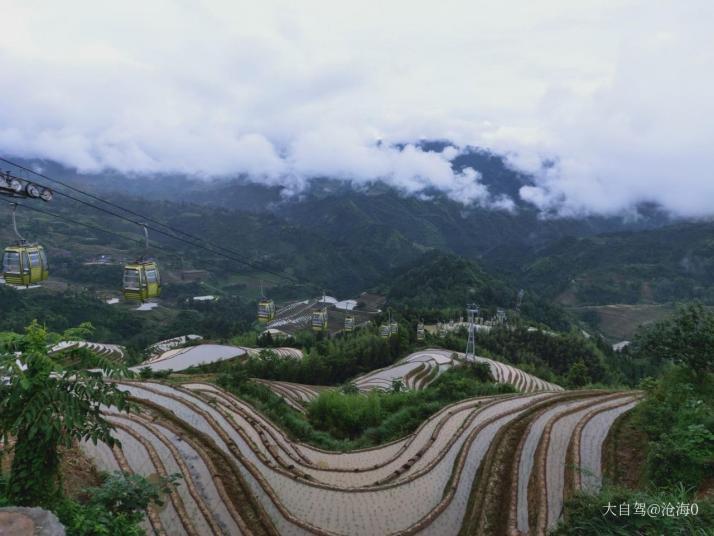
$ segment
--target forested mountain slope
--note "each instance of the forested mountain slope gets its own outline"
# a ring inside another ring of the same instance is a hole
[[[542,250],[524,266],[519,278],[523,284],[565,304],[654,303],[696,299],[708,304],[714,303],[714,222],[700,222],[674,225],[646,231],[609,234],[588,237],[563,239]]]

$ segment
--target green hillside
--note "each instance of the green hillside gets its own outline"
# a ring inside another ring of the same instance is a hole
[[[714,223],[702,222],[669,226],[653,230],[564,239],[549,246],[523,266],[520,278],[522,283],[565,305],[601,305],[617,303],[632,304],[650,304],[695,299],[707,304],[714,304]]]

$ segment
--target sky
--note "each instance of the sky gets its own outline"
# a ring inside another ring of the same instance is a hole
[[[252,181],[285,186],[288,193],[300,192],[312,177],[336,177],[358,184],[381,180],[409,194],[432,187],[463,203],[510,210],[513,200],[493,198],[476,168],[453,172],[449,161],[465,146],[477,146],[505,155],[511,167],[533,175],[534,185],[522,187],[519,197],[551,213],[570,215],[625,213],[641,202],[657,202],[675,215],[699,217],[714,214],[714,37],[714,3],[707,1],[502,0],[497,2],[443,0],[436,2],[389,0],[359,2],[244,0],[64,1],[0,0],[3,28],[0,34],[0,155],[50,159],[87,173],[111,169],[134,175],[177,173],[206,177],[248,176]],[[449,139],[459,148],[437,153],[422,152],[416,144],[423,139]]]

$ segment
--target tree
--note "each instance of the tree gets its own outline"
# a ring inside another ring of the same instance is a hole
[[[569,386],[574,387],[582,387],[592,382],[588,373],[588,369],[583,360],[578,360],[572,364],[567,374],[566,380]]]
[[[644,333],[637,342],[639,348],[641,352],[661,361],[670,360],[684,364],[696,373],[703,376],[707,373],[714,372],[714,314],[705,310],[701,304],[691,304],[679,309],[674,318],[659,323]]]
[[[492,374],[490,366],[484,362],[470,362],[466,364],[466,370],[469,376],[481,382],[487,383],[494,382],[495,380]]]
[[[163,506],[166,495],[177,485],[178,473],[168,477],[158,476],[150,480],[138,474],[128,474],[117,471],[107,476],[100,487],[84,489],[84,493],[88,497],[81,502],[68,498],[58,501],[53,510],[65,527],[68,534],[74,536],[143,536],[145,532],[140,525],[141,521],[150,505]]]
[[[406,387],[402,378],[394,378],[391,383],[391,387],[390,391],[393,393],[399,393],[405,390],[407,388]]]
[[[343,394],[359,394],[359,388],[352,382],[348,382],[344,384],[343,384],[340,389]]]
[[[5,379],[0,387],[0,434],[4,443],[8,446],[10,437],[14,438],[13,459],[6,492],[9,500],[18,505],[44,505],[56,497],[58,490],[59,446],[70,447],[74,441],[82,440],[101,441],[111,446],[116,443],[111,434],[113,428],[100,411],[102,405],[112,406],[121,411],[128,410],[127,396],[112,383],[105,381],[103,375],[116,376],[127,372],[124,367],[94,354],[85,348],[71,349],[64,353],[49,355],[50,345],[61,337],[49,333],[34,320],[23,335],[11,340],[11,344],[4,344],[0,339],[0,368]],[[83,324],[78,328],[65,332],[64,336],[72,341],[91,334],[91,324]],[[62,361],[71,361],[77,368],[67,368]],[[92,366],[99,368],[102,372],[85,370]]]
[[[114,514],[126,516],[136,523],[140,521],[145,510],[151,504],[163,505],[162,496],[170,492],[180,477],[179,473],[173,474],[168,477],[159,476],[156,482],[152,482],[140,475],[123,473],[116,471],[107,477],[100,487],[90,488],[86,491],[90,498],[89,503]]]

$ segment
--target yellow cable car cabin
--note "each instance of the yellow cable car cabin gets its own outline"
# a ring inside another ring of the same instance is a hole
[[[313,332],[314,331],[326,331],[328,326],[327,310],[328,309],[324,308],[320,310],[314,311],[313,310],[311,322]]]
[[[275,315],[275,305],[273,300],[270,300],[264,297],[258,303],[258,309],[257,313],[258,321],[262,323],[267,323],[274,319]]]
[[[126,300],[135,301],[145,301],[149,299],[158,297],[160,293],[160,276],[157,264],[153,261],[137,261],[126,265],[125,264],[123,282],[123,295]]]
[[[47,279],[49,274],[47,260],[43,246],[35,244],[23,244],[5,247],[2,264],[3,274],[6,283],[12,285],[29,287]]]
[[[354,329],[354,324],[355,324],[353,315],[346,315],[344,321],[344,331],[348,332],[352,332]]]

